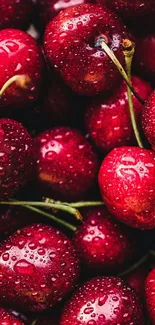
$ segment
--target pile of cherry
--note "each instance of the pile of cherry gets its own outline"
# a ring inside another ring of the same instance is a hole
[[[130,0],[125,1],[95,0],[0,0],[0,251],[0,325],[155,325],[155,151],[155,89],[155,0]]]

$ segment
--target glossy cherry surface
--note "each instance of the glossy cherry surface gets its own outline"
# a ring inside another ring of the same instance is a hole
[[[155,324],[155,269],[153,269],[148,275],[148,276],[145,283],[145,288],[146,298],[147,306],[149,314],[150,317],[153,325]]]
[[[0,307],[0,324],[3,325],[24,325],[24,323],[25,322],[21,321],[13,315],[8,311],[5,309]]]
[[[16,192],[32,178],[35,170],[36,162],[36,157],[33,140],[23,125],[15,120],[9,119],[0,119],[0,181],[1,185],[0,190],[0,200],[7,199],[13,196]]]
[[[67,304],[66,304],[60,320],[60,325],[115,325],[119,324],[124,325],[133,323],[135,325],[144,324],[144,318],[141,306],[135,292],[127,285],[120,279],[116,277],[98,277],[92,279],[81,286],[74,294]]]
[[[91,1],[87,0],[37,0],[37,8],[40,21],[40,25],[41,29],[45,28],[45,27],[50,21],[53,17],[57,15],[60,11],[72,6],[80,4],[96,2],[92,0]]]
[[[68,8],[58,14],[48,25],[45,32],[44,41],[44,46],[46,57],[50,64],[55,67],[55,68],[64,79],[67,84],[76,92],[85,95],[95,95],[101,92],[106,92],[113,88],[120,79],[120,75],[116,67],[101,48],[103,38],[115,53],[120,62],[123,63],[124,59],[121,47],[122,40],[127,37],[126,29],[115,15],[108,9],[95,4],[82,4]]]
[[[92,147],[80,131],[66,127],[57,127],[44,132],[37,137],[35,141],[38,157],[37,179],[44,194],[50,196],[50,195],[67,200],[76,200],[79,198],[83,197],[96,182],[99,164],[97,156]]]
[[[24,311],[41,311],[53,306],[56,302],[61,301],[64,296],[74,287],[79,273],[79,264],[77,255],[71,241],[61,232],[49,226],[37,224],[19,230],[0,245],[0,302],[9,303]]]
[[[136,143],[130,117],[128,102],[126,82],[123,82],[120,88],[116,89],[114,93],[110,97],[106,99],[104,97],[94,98],[89,104],[87,109],[85,113],[85,121],[86,129],[90,136],[96,146],[101,152],[106,153],[113,149],[113,148],[118,147],[125,145],[131,145]],[[134,88],[143,100],[146,100],[151,93],[151,85],[147,82],[138,77],[133,76],[132,81]],[[134,110],[138,126],[141,127],[141,117],[143,105],[133,96],[133,100]]]
[[[124,267],[131,262],[136,254],[136,249],[134,241],[134,234],[131,238],[131,233],[128,228],[123,225],[116,222],[106,209],[103,207],[96,207],[84,212],[83,210],[82,215],[84,219],[83,223],[77,230],[73,238],[75,246],[78,251],[81,258],[81,261],[84,267],[84,270],[89,268],[93,273],[104,274],[106,271],[112,274],[116,272],[120,269]]]
[[[121,147],[113,149],[104,159],[99,172],[99,185],[103,199],[110,212],[119,220],[135,228],[146,229],[150,229],[155,227],[155,153],[149,150],[138,148],[140,147]]]
[[[16,108],[17,107],[21,108],[34,101],[38,98],[41,85],[42,78],[43,60],[40,48],[39,47],[34,39],[26,33],[20,30],[14,29],[5,29],[0,31],[0,71],[1,69],[0,78],[0,89],[5,84],[7,80],[16,75],[25,75],[30,78],[30,82],[28,83],[27,87],[22,89],[15,83],[7,89],[1,98],[0,103],[0,108],[2,109],[6,107]]]

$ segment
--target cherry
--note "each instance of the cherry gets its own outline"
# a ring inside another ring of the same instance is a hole
[[[127,92],[126,83],[123,81],[121,85],[109,98],[105,99],[104,97],[95,98],[90,102],[85,114],[85,122],[86,128],[91,138],[96,146],[101,152],[106,153],[114,148],[135,143],[135,140],[129,112]],[[145,100],[149,96],[151,92],[151,88],[150,84],[143,80],[135,76],[131,78],[134,88],[141,98]],[[133,95],[133,101],[134,109],[136,116],[137,123],[140,124],[141,120],[142,104]]]
[[[44,101],[42,107],[42,112],[49,125],[68,125],[72,122],[71,121],[72,114],[74,102],[73,99],[73,95],[69,87],[65,85],[65,84],[62,79],[58,78],[55,73],[54,76],[49,82],[49,84],[47,88],[47,91],[44,97]]]
[[[40,222],[41,217],[40,219],[39,215],[27,209],[20,207],[11,207],[13,206],[5,207],[7,206],[3,207],[3,205],[0,209],[0,237],[1,239],[6,238],[11,234],[18,229],[34,223],[35,222]]]
[[[115,11],[118,15],[122,17],[122,19],[129,23],[132,27],[133,22],[138,29],[138,25],[141,24],[142,26],[146,24],[146,26],[150,23],[150,19],[152,21],[154,13],[155,13],[155,5],[154,0],[137,0],[123,1],[115,0],[117,1],[105,0],[97,0],[98,3],[104,6],[108,6],[111,10]]]
[[[35,142],[38,158],[37,179],[44,194],[58,197],[59,199],[72,200],[76,200],[84,195],[94,184],[97,176],[98,168],[98,159],[90,144],[80,132],[74,129],[66,127],[58,127],[44,132],[37,137]]]
[[[2,118],[0,121],[0,185],[1,183],[0,192],[0,200],[7,199],[11,197],[24,185],[32,178],[35,167],[35,158],[36,158],[33,141],[28,132],[21,123],[10,119]]]
[[[40,24],[41,29],[44,29],[45,27],[53,17],[57,15],[60,11],[72,6],[80,4],[88,3],[92,2],[92,3],[96,1],[92,0],[89,0],[91,1],[85,0],[45,0],[37,0],[37,8],[39,16]]]
[[[148,275],[145,283],[146,299],[149,315],[152,321],[152,324],[155,324],[155,269],[153,269]]]
[[[128,229],[122,225],[117,223],[110,215],[107,210],[103,207],[94,207],[87,211],[82,213],[84,220],[83,224],[79,227],[75,234],[73,238],[75,246],[78,251],[80,255],[82,264],[84,265],[84,269],[89,269],[95,273],[100,274],[104,272],[112,273],[116,272],[130,262],[133,258],[136,252],[135,244]]]
[[[101,92],[106,92],[113,88],[120,79],[120,75],[117,69],[101,47],[103,41],[105,41],[115,53],[120,62],[124,63],[124,58],[121,47],[122,40],[127,37],[125,28],[117,17],[109,10],[106,7],[102,8],[100,6],[93,4],[81,4],[68,8],[61,12],[50,22],[45,31],[44,42],[45,55],[50,64],[58,71],[68,85],[76,92],[85,95],[95,95]]]
[[[0,100],[0,106],[1,110],[7,107],[14,108],[20,108],[34,101],[38,98],[41,84],[42,76],[43,64],[43,60],[41,52],[35,40],[30,36],[26,33],[20,30],[12,29],[5,29],[0,31],[0,60],[1,64],[0,85],[0,89],[5,84],[7,80],[16,75],[26,75],[29,81],[27,85],[19,88],[17,84],[13,83],[4,93]]]
[[[99,173],[99,184],[103,200],[111,213],[120,221],[127,224],[132,227],[142,229],[151,229],[155,227],[155,153],[149,150],[137,147],[120,147],[112,150],[103,160]]]
[[[21,321],[24,322],[25,325],[29,325],[31,324],[33,325],[34,316],[31,316],[34,314],[24,315],[24,314],[11,309],[9,309],[9,311],[10,313]]]
[[[142,36],[137,38],[136,45],[135,60],[135,64],[137,69],[141,74],[142,75],[150,80],[155,80],[155,34],[149,34],[147,35],[142,37]]]
[[[25,28],[30,24],[32,12],[32,1],[30,0],[23,1],[21,0],[17,1],[11,0],[0,0],[0,29],[11,28],[17,28],[21,29]]]
[[[142,120],[142,124],[144,132],[146,137],[150,143],[154,151],[155,149],[155,91],[152,92],[152,93],[145,104],[144,109],[143,107]]]
[[[79,272],[79,264],[77,255],[71,241],[61,232],[49,226],[40,224],[35,224],[18,231],[1,244],[0,249],[0,278],[4,280],[0,284],[0,302],[10,304],[24,311],[41,311],[53,306],[65,296],[75,285]]]
[[[122,324],[120,325],[132,324],[136,325],[140,324],[144,324],[144,318],[142,308],[137,297],[137,296],[130,286],[126,285],[123,280],[116,277],[98,277],[92,279],[81,286],[74,294],[69,301],[65,306],[61,318],[60,325],[83,325],[87,324],[98,325],[111,325]]]
[[[144,285],[146,277],[147,277],[148,271],[146,267],[147,266],[140,266],[132,272],[128,274],[125,278],[125,279],[128,283],[137,293],[139,297],[143,300],[144,300],[145,285]]]
[[[0,324],[9,325],[22,325],[26,324],[22,321],[21,321],[13,315],[8,311],[5,309],[0,307]]]

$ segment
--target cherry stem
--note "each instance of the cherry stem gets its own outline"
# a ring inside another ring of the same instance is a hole
[[[30,324],[32,325],[36,325],[37,321],[37,319],[36,319]]]
[[[148,259],[149,255],[148,253],[145,255],[139,260],[129,268],[122,272],[117,275],[117,276],[122,277],[132,272],[138,268],[140,266]]]
[[[82,220],[83,218],[78,210],[68,205],[66,205],[58,201],[56,201],[53,203],[40,202],[26,201],[1,201],[0,204],[3,205],[10,205],[25,206],[36,206],[46,208],[50,208],[59,210],[70,213],[71,214],[75,216],[77,220],[83,221]]]
[[[106,43],[104,39],[103,38],[101,45],[102,48],[105,52],[110,58],[113,62],[119,71],[125,81],[130,89],[131,89],[132,92],[139,101],[142,104],[146,103],[145,102],[138,94],[133,87],[130,80],[129,79],[123,67],[115,55]]]
[[[125,58],[126,70],[128,78],[131,84],[132,84],[131,77],[131,70],[132,62],[135,51],[135,44],[129,40],[124,40],[123,43],[123,53]],[[133,105],[132,94],[130,87],[127,84],[127,91],[129,108],[131,121],[135,137],[138,144],[140,148],[144,148],[137,125],[134,109]]]
[[[149,253],[154,256],[155,256],[155,251],[154,250],[150,250]]]
[[[28,209],[44,216],[61,225],[64,226],[70,230],[75,232],[77,229],[76,227],[65,221],[56,217],[56,216],[50,214],[44,211],[28,205],[23,205],[24,208]]]
[[[104,202],[102,201],[83,201],[79,202],[74,202],[70,203],[66,202],[61,202],[63,204],[69,206],[73,208],[81,208],[95,206],[103,206],[104,204]],[[50,203],[59,202],[49,198],[43,198],[43,201],[47,203]]]
[[[16,82],[19,87],[22,88],[27,88],[27,86],[30,81],[30,80],[29,76],[25,75],[16,75],[12,77],[7,81],[6,82],[0,90],[0,97],[2,97],[2,96],[9,87],[15,82]]]

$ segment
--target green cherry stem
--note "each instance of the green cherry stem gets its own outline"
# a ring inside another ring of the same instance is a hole
[[[155,251],[153,250],[151,250],[149,251],[150,255],[151,255],[155,256]]]
[[[149,255],[148,253],[145,255],[139,260],[129,268],[118,274],[117,276],[122,277],[132,272],[138,268],[140,266],[148,259]]]
[[[64,204],[60,202],[55,201],[54,203],[39,202],[33,201],[1,201],[0,204],[3,205],[7,205],[24,206],[32,206],[54,209],[60,210],[66,212],[75,216],[77,220],[83,221],[82,220],[83,218],[78,210],[70,206]]]
[[[26,88],[27,88],[28,84],[29,84],[30,80],[29,76],[25,75],[16,75],[12,77],[7,81],[6,82],[0,90],[0,97],[2,97],[2,96],[5,92],[12,84],[16,82],[17,86],[23,89]]]
[[[73,208],[81,208],[95,206],[103,206],[104,204],[104,202],[102,201],[83,201],[79,202],[74,202],[70,203],[66,202],[60,202],[63,204],[69,206]],[[58,202],[60,201],[54,201],[53,199],[47,198],[43,198],[43,201],[47,203],[51,203]]]
[[[104,37],[101,44],[101,46],[102,48],[105,52],[110,58],[113,62],[119,71],[125,81],[130,89],[131,89],[132,92],[139,101],[142,104],[146,103],[144,101],[138,94],[133,87],[123,67],[120,63],[116,56],[115,55],[106,43]]]
[[[32,325],[36,325],[37,323],[37,319],[36,319],[30,324]]]
[[[44,211],[28,205],[23,205],[24,208],[28,209],[44,216],[61,225],[64,226],[70,230],[75,232],[77,229],[76,227],[65,221],[56,217],[57,216],[51,215],[51,214]]]
[[[130,82],[132,85],[131,78],[131,69],[133,57],[135,50],[135,44],[129,40],[128,39],[123,41],[123,51],[125,59],[126,69],[127,75]],[[137,125],[135,115],[133,104],[131,88],[127,85],[127,91],[129,108],[131,120],[132,125],[135,137],[138,144],[140,148],[144,148],[143,145]]]

